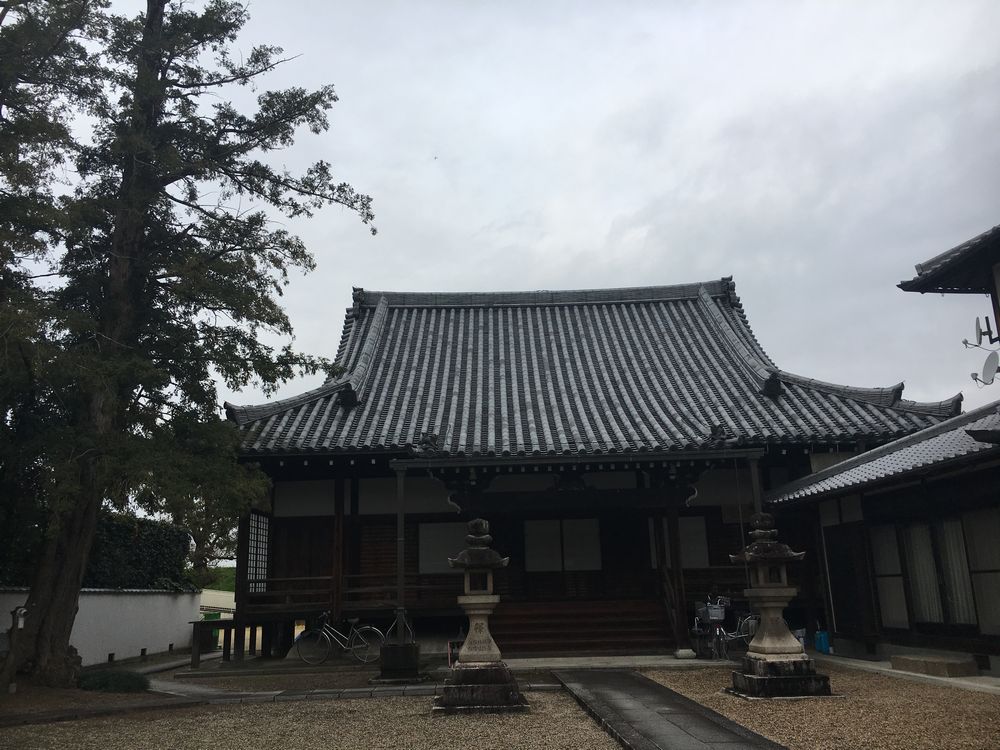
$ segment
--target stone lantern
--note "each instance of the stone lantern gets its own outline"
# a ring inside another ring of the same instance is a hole
[[[801,561],[805,552],[793,552],[786,544],[778,542],[773,517],[766,513],[756,513],[750,521],[752,542],[739,554],[729,556],[733,563],[747,563],[751,570],[751,588],[744,591],[753,609],[760,613],[760,623],[742,663],[742,671],[733,671],[733,692],[752,697],[777,697],[830,695],[829,677],[815,673],[814,661],[806,655],[803,646],[792,634],[783,618],[784,609],[798,591],[788,584],[787,563]]]
[[[503,558],[489,546],[492,542],[487,521],[481,518],[469,521],[466,542],[469,546],[447,562],[451,567],[464,570],[464,593],[456,599],[469,618],[468,633],[458,656],[458,660],[440,695],[434,700],[434,712],[492,712],[525,711],[529,707],[520,692],[515,678],[501,658],[501,653],[490,632],[488,618],[501,599],[493,591],[493,570],[508,566],[509,558]]]

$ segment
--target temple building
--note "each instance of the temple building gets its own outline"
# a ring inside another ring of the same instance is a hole
[[[684,285],[600,290],[487,293],[354,292],[336,358],[343,373],[301,396],[257,406],[225,406],[242,433],[242,459],[258,463],[274,482],[270,503],[242,520],[238,564],[237,621],[264,625],[264,651],[286,647],[293,622],[326,609],[388,623],[400,599],[413,619],[460,617],[455,601],[462,582],[445,560],[464,547],[465,521],[479,515],[489,520],[496,550],[511,561],[494,582],[503,599],[490,625],[504,654],[554,649],[671,649],[684,644],[694,601],[713,591],[740,599],[748,572],[728,561],[744,544],[747,521],[769,490],[958,415],[962,396],[928,404],[903,399],[903,384],[869,388],[837,385],[781,370],[758,344],[730,278]],[[788,616],[810,622],[826,618],[825,573],[813,554],[799,570],[801,593]],[[779,521],[783,540],[798,548],[815,549],[819,530],[811,515],[793,511]]]

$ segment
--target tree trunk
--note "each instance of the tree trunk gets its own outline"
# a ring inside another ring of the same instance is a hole
[[[101,505],[101,493],[92,491],[86,499],[82,494],[69,510],[54,510],[50,513],[46,540],[26,604],[27,610],[24,629],[18,632],[10,651],[0,668],[0,691],[6,692],[17,671],[26,671],[39,683],[52,686],[74,686],[80,667],[80,659],[69,645],[70,636],[78,607],[79,594],[96,526],[98,511]],[[86,477],[81,477],[84,484],[95,484]],[[93,467],[85,470],[92,475]]]

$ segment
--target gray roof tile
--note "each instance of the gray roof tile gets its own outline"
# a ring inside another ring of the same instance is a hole
[[[941,468],[953,461],[990,451],[994,454],[1000,454],[1000,448],[990,443],[977,441],[967,432],[978,430],[993,432],[1000,429],[999,401],[970,412],[960,415],[842,462],[822,471],[778,488],[767,495],[767,501],[776,504],[799,502],[858,491],[873,484],[892,479],[902,479],[912,473]]]
[[[355,305],[348,310],[337,358],[345,373],[300,396],[257,406],[226,405],[228,415],[241,427],[247,455],[406,449],[418,443],[423,433],[437,434],[443,455],[509,455],[604,454],[699,449],[718,444],[718,426],[729,440],[745,444],[850,442],[856,440],[890,440],[938,422],[958,411],[961,395],[933,405],[902,401],[902,384],[881,388],[852,388],[809,379],[778,369],[759,345],[750,328],[730,278],[696,284],[625,289],[494,293],[408,293],[355,290]]]

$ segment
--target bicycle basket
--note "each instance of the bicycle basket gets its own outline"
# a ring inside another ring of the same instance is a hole
[[[712,623],[720,623],[724,621],[725,617],[725,607],[720,605],[707,604],[706,609],[707,620]]]

